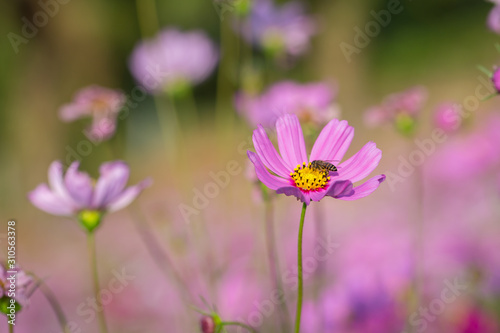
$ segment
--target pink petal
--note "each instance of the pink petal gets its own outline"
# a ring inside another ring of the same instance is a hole
[[[340,180],[332,183],[328,189],[326,195],[336,198],[340,198],[353,195],[354,194],[353,185],[351,181],[347,180]]]
[[[62,200],[56,195],[52,192],[46,184],[41,184],[27,195],[32,204],[38,208],[46,212],[54,215],[69,216],[73,215],[74,212],[73,207]]]
[[[253,134],[253,141],[256,152],[266,167],[280,176],[287,178],[289,174],[294,167],[290,165],[285,165],[285,163],[281,157],[277,152],[275,148],[269,139],[263,127],[259,125]]]
[[[326,190],[321,190],[317,191],[312,191],[308,193],[308,194],[312,201],[317,201],[317,202],[324,198],[327,192]]]
[[[278,194],[284,194],[287,196],[294,196],[302,202],[306,203],[306,206],[310,204],[311,199],[309,195],[303,192],[298,188],[293,186],[285,186],[287,187],[282,187],[277,189],[276,192]]]
[[[311,161],[318,160],[340,161],[343,157],[349,147],[354,135],[354,128],[348,125],[348,122],[344,120],[340,121],[337,119],[333,119],[324,127],[317,139],[312,149],[310,159]]]
[[[108,211],[111,212],[119,210],[129,205],[145,188],[149,187],[152,183],[151,179],[147,179],[134,186],[129,187],[126,189],[111,202],[108,205]]]
[[[124,189],[129,177],[129,167],[124,161],[114,161],[103,164],[100,168],[100,176],[95,187],[94,196],[92,201],[92,205],[94,208],[105,209],[107,205],[118,197]]]
[[[287,114],[278,118],[276,125],[279,149],[284,161],[293,168],[294,167],[304,162],[308,162],[302,130],[298,119],[296,115]]]
[[[76,204],[69,194],[64,183],[63,176],[63,164],[59,161],[54,161],[49,167],[48,176],[49,184],[52,189],[54,193],[61,201],[65,203],[66,206],[71,206],[75,208]]]
[[[347,179],[354,183],[364,178],[370,174],[377,166],[381,158],[382,154],[381,150],[377,148],[375,142],[368,142],[363,148],[350,158],[338,166],[339,177],[343,179]]]
[[[91,114],[91,106],[86,103],[80,103],[74,102],[76,103],[67,104],[61,107],[59,111],[59,115],[61,119],[66,122],[70,122],[83,117],[90,116]]]
[[[270,174],[264,166],[261,161],[258,155],[254,152],[248,151],[247,154],[249,158],[254,165],[257,176],[261,182],[269,188],[273,190],[283,187],[290,186],[289,182],[284,179]]]
[[[78,171],[79,166],[79,162],[75,160],[68,169],[65,176],[65,186],[69,194],[72,198],[78,205],[81,208],[90,207],[92,198],[93,190],[92,181],[88,174]]]
[[[385,180],[386,176],[384,175],[379,175],[370,179],[364,183],[356,187],[354,187],[354,194],[350,196],[338,197],[338,199],[349,201],[360,199],[365,197],[374,192],[383,181]]]

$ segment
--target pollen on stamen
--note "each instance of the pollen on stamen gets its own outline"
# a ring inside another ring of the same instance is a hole
[[[311,167],[311,163],[306,164],[305,162],[301,165],[299,164],[290,175],[294,185],[299,188],[305,191],[315,191],[326,187],[327,184],[330,179],[327,172],[322,171],[312,168]]]

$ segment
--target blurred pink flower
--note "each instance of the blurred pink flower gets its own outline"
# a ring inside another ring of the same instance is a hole
[[[248,18],[243,24],[241,31],[242,35],[248,42],[256,45],[268,52],[272,54],[280,54],[285,53],[294,56],[302,55],[309,47],[310,38],[316,33],[316,26],[314,21],[311,17],[306,15],[302,3],[298,1],[292,1],[277,7],[272,0],[256,0],[252,5],[251,13]]]
[[[27,305],[28,301],[28,287],[32,286],[33,280],[27,273],[18,267],[8,269],[2,264],[0,264],[0,300],[4,297],[8,297],[11,282],[8,278],[14,275],[13,273],[8,273],[8,271],[16,271],[15,278],[16,280],[15,297],[14,299],[22,306]]]
[[[269,139],[264,129],[260,124],[254,132],[253,141],[256,153],[248,151],[248,156],[254,165],[258,177],[265,185],[279,194],[292,195],[309,206],[310,200],[319,201],[326,196],[344,200],[354,200],[362,198],[370,194],[378,188],[379,184],[385,180],[385,175],[379,175],[354,188],[353,184],[367,177],[377,166],[381,158],[382,153],[373,142],[369,142],[357,153],[349,159],[337,166],[337,171],[329,173],[312,167],[307,157],[304,139],[297,115],[284,115],[277,120],[276,126],[280,156]],[[320,160],[327,161],[340,161],[348,149],[354,134],[354,129],[348,125],[347,121],[341,121],[334,119],[325,126],[319,135],[311,151],[310,161]]]
[[[460,127],[462,120],[461,115],[460,117],[459,111],[460,105],[453,103],[447,102],[449,103],[444,103],[439,105],[434,111],[434,122],[437,127],[443,130],[448,133],[456,131]]]
[[[378,126],[386,123],[395,121],[397,116],[402,114],[414,118],[423,106],[427,99],[427,90],[421,86],[416,86],[402,92],[391,94],[384,99],[381,105],[369,108],[365,113],[364,117],[367,125],[372,126]]]
[[[87,173],[78,171],[79,165],[78,160],[72,163],[63,178],[63,166],[61,162],[55,161],[50,165],[48,175],[50,187],[46,184],[39,185],[36,189],[29,193],[28,198],[36,207],[46,212],[54,215],[69,216],[75,216],[80,213],[89,211],[103,213],[116,211],[125,207],[131,203],[142,191],[142,190],[150,185],[151,181],[147,179],[134,186],[126,188],[125,187],[129,177],[129,167],[125,162],[121,161],[108,162],[101,165],[100,170],[100,176],[94,185],[92,180]]]
[[[98,86],[89,86],[79,91],[74,98],[73,102],[62,106],[59,111],[61,119],[66,122],[70,122],[83,117],[92,117],[92,125],[87,129],[85,134],[93,141],[101,141],[109,139],[115,133],[116,127],[117,116],[124,105],[126,101],[126,97],[120,90],[114,90]]]
[[[161,31],[154,39],[143,41],[138,44],[132,54],[129,65],[132,73],[138,82],[151,92],[158,93],[166,91],[172,91],[182,90],[187,85],[195,85],[205,80],[215,68],[218,60],[218,52],[216,47],[212,41],[201,31],[182,32],[175,29],[168,29]]]
[[[499,94],[500,92],[500,68],[496,68],[493,73],[491,79],[493,83],[495,89]],[[500,6],[498,7],[500,8]],[[500,9],[498,10],[500,11]]]
[[[296,114],[301,122],[310,123],[317,125],[323,125],[332,119],[339,116],[338,108],[334,104],[334,100],[336,96],[336,89],[326,83],[316,83],[302,84],[291,81],[283,81],[275,84],[268,88],[264,93],[259,96],[250,96],[242,92],[238,93],[235,99],[236,109],[251,125],[256,126],[261,124],[265,127],[274,126],[277,118],[285,113]]]
[[[462,322],[457,329],[452,332],[461,333],[493,333],[498,332],[499,327],[494,317],[489,315],[485,312],[478,308],[474,308],[469,310],[469,312],[461,316]]]
[[[496,1],[491,1],[496,4],[495,5],[491,10],[487,18],[487,25],[490,30],[498,34],[500,34],[500,2]]]

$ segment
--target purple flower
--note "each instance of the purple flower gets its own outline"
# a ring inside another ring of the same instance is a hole
[[[218,60],[218,52],[216,47],[210,39],[201,31],[182,32],[175,29],[168,29],[159,33],[155,38],[139,43],[134,50],[130,60],[130,68],[132,73],[138,82],[151,92],[159,93],[166,90],[172,92],[183,89],[187,85],[194,85],[199,83],[206,79],[214,69]]]
[[[365,122],[370,126],[378,126],[390,122],[397,122],[399,116],[415,118],[416,116],[423,106],[427,99],[427,92],[425,88],[421,86],[416,86],[402,92],[391,94],[384,99],[381,105],[369,108],[365,114]]]
[[[89,86],[79,91],[72,102],[61,107],[60,111],[60,116],[63,121],[70,122],[83,117],[92,117],[92,123],[85,133],[90,140],[97,141],[102,141],[110,138],[115,133],[116,127],[117,116],[124,105],[126,101],[126,96],[120,91],[97,86]]]
[[[495,89],[499,94],[500,92],[500,68],[496,68],[493,73],[491,79],[493,83]]]
[[[151,181],[147,179],[134,186],[125,188],[129,177],[129,167],[125,162],[121,161],[108,162],[101,165],[99,179],[94,183],[87,173],[78,171],[79,161],[73,162],[63,177],[63,166],[61,162],[55,160],[49,168],[48,176],[50,188],[47,184],[41,184],[28,195],[30,201],[38,208],[53,215],[70,216],[78,216],[80,220],[91,221],[99,224],[102,214],[119,210],[130,204],[144,189],[150,185]]]
[[[236,97],[235,102],[238,112],[244,116],[251,125],[256,126],[260,124],[266,127],[274,125],[278,117],[284,114],[296,114],[302,122],[311,123],[315,125],[323,125],[340,114],[338,109],[334,104],[334,100],[336,96],[336,89],[325,83],[316,83],[302,84],[291,81],[282,81],[273,85],[260,96],[253,97],[240,92]]]
[[[487,25],[490,30],[498,34],[500,34],[500,5],[498,1],[491,1],[495,3],[495,5],[492,9],[488,15],[487,20]]]
[[[444,103],[440,105],[435,109],[434,114],[434,122],[437,127],[447,132],[455,132],[460,127],[462,120],[459,113],[460,109],[460,105],[453,103]]]
[[[308,205],[311,201],[319,201],[326,196],[344,200],[354,200],[362,198],[372,193],[385,179],[385,175],[379,175],[354,188],[353,184],[367,177],[377,166],[381,158],[382,153],[373,142],[369,142],[357,153],[347,160],[337,165],[337,171],[329,172],[312,166],[310,162],[318,160],[335,162],[341,160],[349,147],[354,135],[354,129],[348,125],[347,121],[331,120],[323,129],[319,135],[312,149],[309,159],[306,153],[304,138],[297,115],[284,115],[277,120],[276,127],[280,156],[269,139],[264,129],[260,124],[254,132],[253,141],[256,153],[248,151],[248,156],[253,163],[258,177],[265,185],[279,194],[292,195]]]
[[[18,267],[9,270],[11,271],[16,271],[15,278],[16,283],[15,300],[19,305],[23,306],[27,305],[28,301],[28,288],[33,284],[33,280],[28,274]],[[10,287],[11,282],[8,278],[12,277],[14,273],[8,273],[7,269],[4,265],[0,264],[0,299],[5,297],[10,298],[8,295]]]
[[[249,42],[273,54],[278,54],[286,53],[293,56],[297,56],[304,53],[309,47],[309,41],[311,37],[316,31],[314,20],[304,13],[304,9],[301,3],[297,1],[289,2],[277,8],[272,0],[256,0],[253,5],[249,18],[244,23],[241,29],[242,36]]]

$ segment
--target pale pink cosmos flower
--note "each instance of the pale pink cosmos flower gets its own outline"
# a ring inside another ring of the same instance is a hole
[[[259,125],[253,134],[253,141],[256,152],[248,151],[248,156],[254,165],[257,176],[265,185],[279,194],[292,195],[309,206],[310,201],[319,201],[326,196],[344,200],[354,200],[362,198],[374,192],[385,179],[385,175],[378,175],[358,186],[354,187],[353,183],[363,180],[376,168],[381,158],[382,153],[373,142],[367,143],[360,151],[350,158],[339,164],[350,145],[354,135],[354,128],[348,125],[347,121],[331,120],[323,129],[316,140],[309,157],[307,156],[303,133],[297,116],[288,114],[279,118],[276,123],[277,136],[280,156],[268,137],[263,127]],[[326,172],[312,167],[311,162],[316,160],[331,161],[336,165],[338,170],[334,172]]]
[[[144,41],[138,44],[134,50],[131,57],[129,66],[132,73],[137,81],[147,89],[152,92],[157,93],[181,89],[186,85],[195,85],[205,80],[211,73],[214,69],[218,61],[218,51],[215,45],[204,32],[198,30],[182,32],[176,29],[165,29],[152,39]]]
[[[495,5],[491,10],[487,18],[487,25],[490,30],[498,34],[500,34],[500,1],[496,0],[492,0],[492,1]]]
[[[115,133],[116,129],[117,116],[126,102],[126,96],[121,91],[106,88],[94,85],[84,88],[77,93],[71,103],[62,106],[59,111],[61,119],[66,122],[70,122],[81,118],[88,117],[92,117],[92,122],[85,134],[90,139],[98,142],[109,139]]]
[[[454,132],[459,129],[462,121],[462,117],[460,115],[460,108],[461,106],[455,103],[446,102],[439,105],[434,111],[434,122],[437,127],[448,133]]]
[[[33,279],[23,270],[18,267],[12,269],[8,269],[2,264],[0,264],[0,299],[4,297],[8,297],[9,292],[11,283],[12,280],[7,279],[14,275],[13,273],[9,273],[9,271],[16,271],[15,277],[16,276],[15,280],[16,282],[15,295],[14,299],[22,306],[27,305],[28,301],[28,290],[33,284]]]
[[[108,162],[101,165],[99,179],[94,183],[88,174],[78,170],[79,166],[78,160],[72,163],[64,175],[61,161],[55,161],[50,165],[48,173],[49,185],[41,184],[28,195],[29,200],[38,208],[50,214],[64,216],[75,216],[82,212],[89,211],[103,213],[116,211],[129,205],[144,189],[150,185],[151,181],[147,179],[134,186],[126,187],[129,176],[129,167],[125,162],[121,161]]]
[[[309,123],[316,125],[323,125],[332,119],[339,116],[339,110],[334,102],[337,92],[337,88],[329,84],[323,82],[302,84],[291,81],[281,81],[271,86],[263,93],[259,96],[250,96],[244,93],[237,94],[235,101],[236,109],[251,125],[255,126],[261,124],[266,127],[274,126],[277,119],[284,114],[296,114],[302,122]]]
[[[383,101],[381,105],[372,107],[366,111],[364,116],[366,124],[372,127],[395,121],[397,116],[403,114],[414,118],[422,108],[427,100],[428,94],[425,88],[421,86],[416,86],[401,92],[392,94],[387,96]]]

